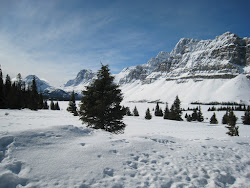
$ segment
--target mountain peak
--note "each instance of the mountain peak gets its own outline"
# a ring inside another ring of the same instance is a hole
[[[95,73],[94,74],[92,70],[82,69],[77,75],[75,79],[70,80],[63,86],[65,87],[74,86],[78,86],[80,84],[86,84],[90,82],[96,74]]]

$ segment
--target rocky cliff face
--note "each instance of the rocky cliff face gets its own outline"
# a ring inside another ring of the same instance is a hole
[[[64,85],[65,87],[74,86],[78,86],[80,84],[86,84],[88,83],[95,77],[96,73],[94,73],[90,70],[89,70],[84,69],[80,71],[77,75],[75,79],[71,80],[70,80]]]
[[[139,80],[145,83],[150,83],[156,80],[160,77],[166,78],[166,80],[171,80],[195,78],[233,78],[241,73],[250,74],[249,68],[250,62],[250,38],[241,38],[234,34],[229,32],[227,32],[222,35],[217,37],[213,40],[180,39],[180,40],[176,45],[172,52],[161,52],[154,58],[152,58],[145,64],[134,67],[125,68],[118,76],[119,80],[117,80],[119,84],[124,84]]]

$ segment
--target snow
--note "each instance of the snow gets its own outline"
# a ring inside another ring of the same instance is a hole
[[[129,84],[121,85],[121,89],[124,94],[124,100],[127,101],[141,101],[139,100],[154,101],[159,100],[163,102],[172,102],[177,95],[181,98],[183,102],[188,103],[196,101],[205,102],[211,102],[215,101],[224,102],[234,102],[250,104],[250,80],[244,75],[241,74],[236,77],[232,79],[190,79],[186,80],[182,79],[169,81],[166,81],[165,78],[159,78],[151,84],[143,84],[139,81],[135,82]]]
[[[81,188],[92,187],[198,187],[248,187],[250,183],[250,162],[249,158],[250,150],[250,126],[242,125],[240,118],[244,112],[237,112],[240,137],[230,137],[225,134],[227,130],[223,124],[212,125],[208,123],[213,112],[206,111],[209,106],[201,106],[205,119],[204,123],[192,122],[181,122],[166,120],[156,116],[151,120],[144,120],[146,108],[150,108],[152,114],[155,103],[132,103],[124,102],[123,105],[130,107],[131,112],[135,105],[139,111],[140,117],[125,117],[124,121],[127,126],[124,134],[116,135],[100,130],[94,130],[86,128],[79,119],[66,111],[68,102],[58,102],[62,110],[58,111],[51,111],[41,110],[37,111],[23,110],[0,110],[0,187],[77,187]],[[225,112],[215,112],[220,123]],[[195,107],[184,102],[181,107]],[[161,109],[165,109],[165,104],[160,104]]]

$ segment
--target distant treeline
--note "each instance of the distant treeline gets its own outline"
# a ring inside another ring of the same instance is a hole
[[[32,110],[44,109],[48,109],[49,108],[46,100],[45,102],[41,93],[39,95],[38,93],[36,85],[35,77],[33,78],[32,83],[32,84],[26,87],[25,82],[22,81],[22,78],[20,72],[17,76],[17,77],[16,81],[12,83],[9,75],[7,73],[6,78],[4,83],[3,79],[1,67],[0,68],[0,109],[5,109],[9,108],[10,109],[19,109],[28,108]]]
[[[234,102],[213,102],[205,103],[199,102],[195,101],[197,102],[191,102],[191,104],[196,105],[243,105],[245,104]]]
[[[223,106],[217,108],[214,106],[208,108],[208,111],[250,111],[250,106],[248,105],[249,106],[244,105],[240,105],[238,106],[233,106],[229,107],[231,106],[224,107],[226,106],[221,107]]]

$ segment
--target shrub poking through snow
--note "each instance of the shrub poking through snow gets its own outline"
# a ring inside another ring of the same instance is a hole
[[[230,111],[228,117],[228,123],[227,121],[228,126],[225,127],[228,128],[229,131],[227,133],[228,135],[233,136],[239,136],[239,126],[236,126],[237,117],[235,116],[233,111]]]
[[[81,101],[80,111],[79,112],[81,117],[79,118],[84,122],[82,123],[87,123],[87,127],[98,129],[103,129],[106,131],[114,133],[124,133],[125,125],[122,120],[124,115],[125,115],[125,111],[120,104],[123,98],[121,91],[118,87],[114,82],[114,78],[111,74],[108,65],[102,65],[101,69],[98,71],[97,78],[93,83],[86,87],[86,90],[82,92],[83,94]]]
[[[145,119],[149,120],[152,119],[152,116],[150,112],[149,108],[146,110]]]
[[[216,117],[216,116],[215,112],[210,119],[210,124],[218,124],[218,121]]]

